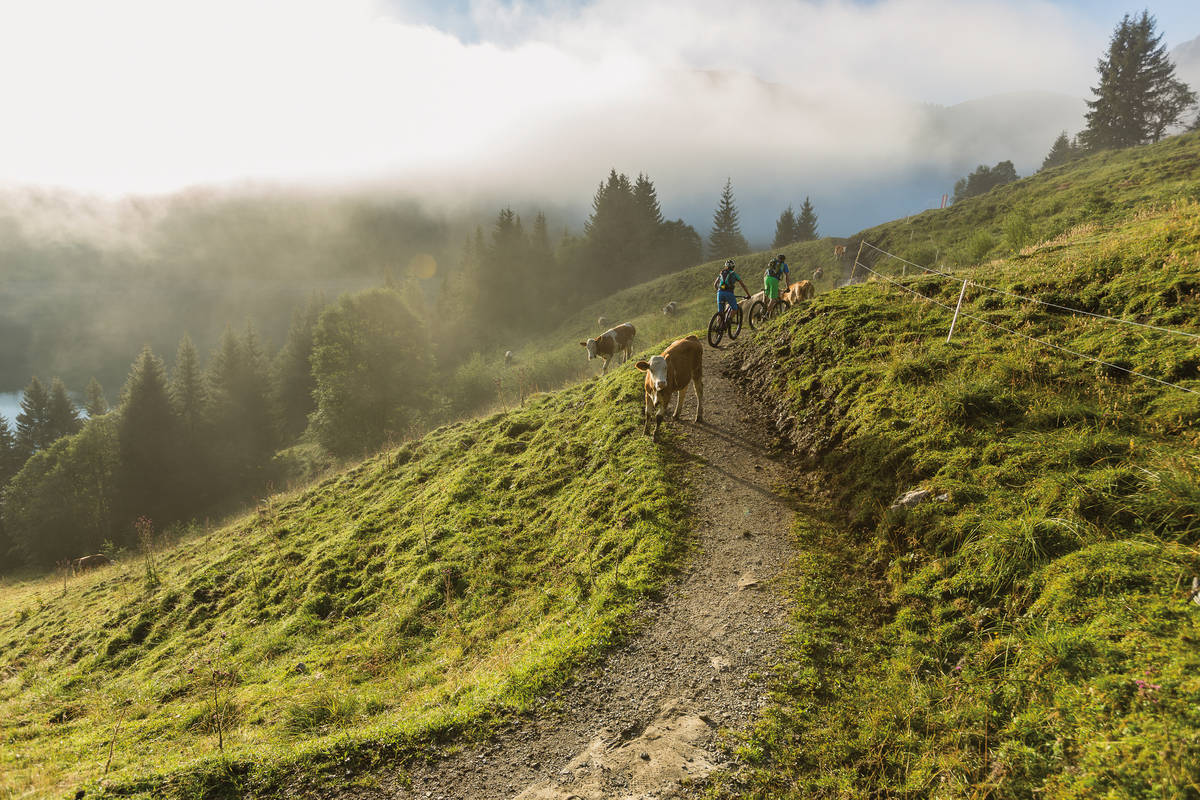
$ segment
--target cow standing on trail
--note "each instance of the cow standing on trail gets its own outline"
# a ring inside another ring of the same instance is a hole
[[[703,370],[703,346],[694,334],[672,343],[661,355],[652,357],[649,361],[638,361],[635,366],[645,373],[644,390],[644,433],[652,435],[653,440],[657,441],[659,427],[664,417],[673,394],[678,393],[673,416],[679,420],[683,400],[689,383],[693,385],[697,396],[696,423],[702,422]],[[650,423],[652,414],[654,418],[653,434]]]

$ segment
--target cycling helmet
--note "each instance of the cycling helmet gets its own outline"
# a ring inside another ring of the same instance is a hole
[[[786,261],[786,257],[785,254],[780,253],[775,257],[777,262],[778,262],[782,263]]]
[[[725,267],[731,269],[735,267],[735,263],[733,259],[727,259],[724,265]]]

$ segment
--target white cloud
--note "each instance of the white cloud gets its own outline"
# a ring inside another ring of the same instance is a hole
[[[203,4],[152,0],[46,0],[4,3],[0,37],[0,182],[56,184],[109,193],[170,190],[187,184],[251,179],[310,181],[394,178],[461,191],[501,189],[577,201],[612,167],[678,181],[677,192],[717,185],[715,176],[768,176],[784,165],[789,176],[818,176],[891,167],[917,159],[925,121],[913,101],[951,102],[1003,91],[1037,89],[1084,95],[1108,22],[1073,19],[1047,1],[914,0],[787,2],[601,0],[580,10],[558,5],[532,7],[477,0],[471,7],[483,43],[465,44],[447,33],[398,19],[365,0],[211,0]]]

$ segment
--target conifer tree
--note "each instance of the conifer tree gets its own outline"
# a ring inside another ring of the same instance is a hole
[[[1175,69],[1162,42],[1162,35],[1155,32],[1156,20],[1146,11],[1136,18],[1125,15],[1114,31],[1106,55],[1098,61],[1099,84],[1092,89],[1096,99],[1088,101],[1087,126],[1080,136],[1082,143],[1090,150],[1127,147],[1157,141],[1172,127],[1179,124],[1187,110],[1196,103],[1196,94],[1175,76]]]
[[[81,423],[77,409],[69,397],[65,386],[59,378],[55,378],[52,382],[51,389],[51,397],[48,411],[47,422],[51,441],[79,432]]]
[[[16,432],[18,446],[24,457],[48,447],[53,441],[49,428],[50,394],[35,375],[24,391],[20,405],[21,409],[16,418]]]
[[[177,430],[174,412],[171,405],[165,369],[162,362],[147,345],[143,349],[134,363],[123,391],[117,434],[120,458],[120,520],[130,521],[139,516],[146,516],[161,524],[171,519],[175,500],[176,436]]]
[[[725,258],[749,252],[749,245],[741,232],[730,179],[726,180],[719,203],[714,212],[712,229],[709,236],[709,254],[716,258]]]
[[[275,406],[279,409],[281,431],[287,439],[293,439],[303,433],[308,423],[308,417],[316,408],[313,392],[315,384],[312,374],[311,359],[313,344],[313,332],[325,303],[321,295],[312,295],[304,309],[297,309],[293,315],[286,342],[276,358],[274,373]]]
[[[200,434],[206,417],[207,393],[204,376],[199,361],[199,355],[189,335],[185,333],[179,343],[169,385],[169,393],[172,405],[180,424],[180,431],[190,436],[196,436]]]
[[[790,204],[781,214],[777,221],[775,234],[772,244],[773,249],[780,248],[795,241],[796,231],[796,219],[794,211]]]
[[[814,240],[818,238],[817,217],[809,198],[806,196],[796,221],[795,233],[796,237],[795,241],[801,242]]]
[[[1079,156],[1078,148],[1067,135],[1065,129],[1055,140],[1050,151],[1044,160],[1040,170],[1043,170],[1063,165],[1073,160]]]
[[[646,175],[639,173],[633,188],[633,201],[638,225],[650,233],[654,232],[663,224],[664,220],[656,190],[652,181]]]
[[[102,387],[98,380],[93,376],[89,381],[85,390],[85,410],[89,418],[101,416],[109,411],[109,406]]]
[[[19,469],[24,460],[18,447],[16,435],[6,418],[0,414],[0,490]]]

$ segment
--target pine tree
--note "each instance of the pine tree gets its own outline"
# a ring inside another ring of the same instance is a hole
[[[818,238],[817,217],[809,198],[806,196],[799,214],[796,221],[795,231],[796,237],[795,241],[801,242],[814,240]]]
[[[1015,181],[1019,179],[1012,161],[1007,159],[990,168],[985,165],[980,165],[966,177],[955,182],[953,202],[957,202],[963,199],[981,195],[1001,185]]]
[[[127,522],[144,515],[161,525],[171,519],[176,497],[176,421],[170,400],[165,370],[162,362],[146,345],[134,363],[122,394],[118,432],[120,460],[120,519]]]
[[[77,409],[69,397],[65,386],[59,378],[52,380],[51,397],[47,416],[48,434],[52,441],[78,432],[82,426]]]
[[[87,385],[85,392],[86,399],[85,404],[85,410],[89,418],[101,416],[109,411],[109,406],[102,387],[98,380],[93,376]]]
[[[1068,138],[1065,129],[1054,142],[1050,151],[1044,160],[1040,170],[1043,170],[1063,165],[1079,157],[1079,152],[1075,143]]]
[[[313,344],[313,333],[321,312],[325,305],[323,296],[313,295],[304,309],[298,309],[293,315],[286,342],[276,358],[274,372],[275,404],[280,413],[280,428],[286,438],[291,439],[301,435],[307,426],[309,415],[317,408],[312,394],[316,386],[312,374],[311,359]]]
[[[24,391],[20,405],[21,409],[16,418],[16,432],[18,446],[24,457],[44,449],[53,442],[49,428],[50,394],[35,375]]]
[[[741,232],[732,190],[731,179],[727,179],[718,205],[714,212],[712,229],[709,236],[709,253],[713,258],[726,258],[750,252],[749,245]]]
[[[1175,69],[1168,56],[1161,34],[1155,33],[1156,21],[1146,10],[1137,18],[1125,15],[1111,37],[1107,55],[1098,61],[1099,85],[1091,89],[1097,98],[1088,101],[1087,126],[1079,138],[1089,150],[1127,147],[1157,141],[1172,127],[1179,124],[1187,110],[1196,103],[1196,94],[1175,77]]]
[[[18,447],[17,438],[7,419],[0,414],[0,490],[19,469],[24,460]]]
[[[792,206],[790,204],[781,214],[777,222],[775,234],[772,244],[773,249],[780,248],[795,241],[796,229],[797,220]]]
[[[180,423],[181,431],[194,437],[200,433],[206,418],[207,393],[204,376],[200,366],[198,353],[189,335],[185,333],[179,343],[169,385],[169,394],[174,411]]]

